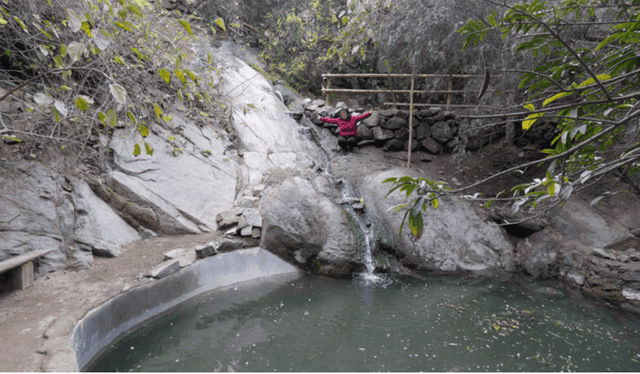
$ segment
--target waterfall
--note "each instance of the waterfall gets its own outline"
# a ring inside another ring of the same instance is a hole
[[[342,185],[342,199],[340,203],[358,225],[363,235],[364,239],[365,251],[362,257],[362,262],[365,267],[366,271],[360,274],[361,279],[363,280],[365,285],[369,285],[374,284],[386,286],[385,278],[375,273],[375,264],[372,253],[372,248],[373,224],[367,223],[365,213],[359,213],[355,210],[364,210],[364,206],[359,197],[352,193],[348,181],[340,177],[339,181]]]

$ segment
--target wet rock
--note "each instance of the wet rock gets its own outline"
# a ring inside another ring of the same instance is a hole
[[[386,152],[391,151],[401,151],[404,143],[400,140],[396,139],[389,139],[385,144],[382,149],[382,150]]]
[[[439,114],[442,110],[442,108],[440,107],[431,107],[428,109],[432,116],[435,116]]]
[[[596,248],[604,248],[619,242],[625,239],[633,237],[626,228],[622,226],[610,217],[604,217],[586,201],[578,197],[570,199],[561,206],[550,211],[547,216],[551,226],[564,236],[578,241],[587,247]]]
[[[519,242],[516,248],[518,266],[532,276],[539,279],[550,279],[559,276],[559,258],[558,253],[564,247],[563,243],[563,239],[558,233],[548,228],[531,235]]]
[[[384,110],[379,112],[379,113],[382,117],[389,118],[394,117],[398,111],[397,109],[387,109],[389,110]]]
[[[433,115],[429,109],[423,109],[419,111],[418,112],[418,117],[422,119],[432,117]]]
[[[404,141],[409,139],[409,129],[407,128],[399,128],[401,129],[395,131],[394,134],[394,138],[399,140]],[[416,136],[416,130],[412,131],[412,137],[415,138]]]
[[[398,110],[395,116],[397,117],[405,120],[408,121],[409,117],[409,111],[403,110]]]
[[[412,139],[411,146],[412,151],[416,150],[420,145],[418,141],[416,139]],[[409,140],[405,140],[403,143],[403,148],[404,150],[408,150],[409,148]]]

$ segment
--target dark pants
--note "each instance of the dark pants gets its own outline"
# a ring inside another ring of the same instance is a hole
[[[351,136],[347,137],[343,136],[339,136],[338,143],[341,148],[346,151],[351,150],[357,145],[357,137],[355,136]]]

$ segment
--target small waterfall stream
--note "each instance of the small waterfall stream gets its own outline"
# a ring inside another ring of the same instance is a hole
[[[360,259],[366,269],[366,273],[361,273],[360,276],[365,285],[379,285],[385,287],[389,284],[386,278],[375,273],[375,262],[373,258],[372,237],[374,232],[372,223],[367,221],[364,211],[364,204],[356,193],[352,192],[350,184],[345,178],[339,178],[338,181],[342,186],[342,198],[339,203],[349,214],[357,224],[364,237],[364,253]],[[324,165],[316,164],[314,171],[336,178],[328,172],[328,166],[332,152],[325,149],[313,139],[313,135],[310,128],[300,124],[299,132],[320,148],[327,158]],[[284,98],[280,92],[274,91],[281,101],[286,108]],[[285,112],[293,119],[292,112],[285,108]]]
[[[365,285],[378,285],[387,286],[385,278],[375,273],[375,262],[373,258],[372,238],[374,231],[373,223],[367,221],[364,211],[364,204],[358,196],[352,192],[349,182],[345,178],[340,178],[339,181],[342,186],[342,196],[341,205],[349,214],[357,224],[364,237],[364,253],[361,259],[366,268],[366,272],[360,274],[361,279],[363,280]],[[357,212],[362,210],[362,213]]]

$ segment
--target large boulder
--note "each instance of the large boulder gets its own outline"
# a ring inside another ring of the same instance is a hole
[[[316,192],[312,183],[300,177],[292,176],[271,185],[264,191],[260,204],[260,209],[262,216],[262,239],[260,246],[286,260],[316,273],[336,275],[348,275],[361,267],[357,257],[357,244],[355,228],[348,214],[328,197]]]
[[[405,266],[424,271],[458,272],[463,271],[484,271],[501,267],[501,257],[504,253],[513,252],[513,246],[509,240],[504,229],[483,221],[471,204],[454,198],[442,198],[437,211],[430,207],[424,214],[424,233],[420,239],[413,238],[406,223],[402,235],[397,234],[404,214],[388,211],[393,206],[406,203],[406,196],[396,191],[385,199],[383,198],[393,185],[381,183],[387,178],[404,176],[421,177],[414,169],[398,168],[370,174],[356,185],[364,200],[368,212],[381,230],[381,235],[386,237]],[[436,179],[433,175],[426,178]]]

